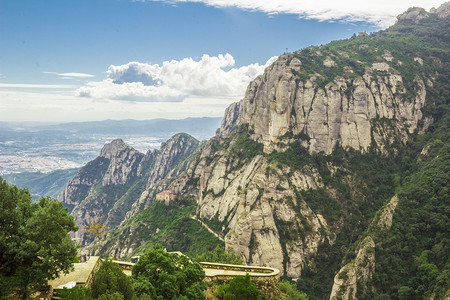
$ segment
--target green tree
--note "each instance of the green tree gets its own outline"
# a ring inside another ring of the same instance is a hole
[[[170,253],[165,252],[161,245],[155,245],[139,259],[138,263],[134,265],[132,273],[133,281],[136,291],[136,295],[139,297],[144,294],[148,295],[155,299],[205,299],[204,291],[207,285],[203,282],[205,275],[203,268],[197,263],[190,260],[187,256]]]
[[[296,284],[288,282],[289,281],[282,281],[280,284],[280,290],[282,294],[281,299],[284,300],[307,300],[309,299],[307,295],[303,292],[299,291],[296,286]]]
[[[219,263],[230,264],[243,265],[244,263],[242,258],[236,254],[232,252],[227,251],[222,247],[217,247],[212,251],[206,252],[198,256],[196,259],[199,262],[210,262]]]
[[[104,295],[105,299],[116,299],[118,294],[122,295],[123,299],[132,299],[134,292],[130,281],[118,264],[113,262],[111,258],[106,257],[103,262],[99,269],[94,278],[92,289],[92,296],[95,298],[99,298]]]
[[[72,261],[76,254],[76,246],[67,233],[78,229],[72,216],[67,214],[67,209],[63,207],[62,203],[49,197],[40,199],[38,203],[33,202],[27,189],[19,189],[15,186],[10,186],[0,177],[0,297],[4,297],[13,292],[20,298],[25,299],[34,291],[38,289],[49,280],[56,278],[61,272],[66,273],[73,267]]]
[[[64,300],[92,300],[91,294],[91,290],[89,288],[85,288],[80,286],[76,286],[70,289],[66,288],[62,289],[64,290],[55,291],[55,296],[56,296]]]
[[[244,276],[237,276],[233,279],[227,284],[220,286],[216,294],[219,299],[225,299],[229,300],[234,299],[241,300],[248,299],[250,300],[255,299],[259,299],[260,293],[255,284],[250,281],[250,276],[248,273]]]

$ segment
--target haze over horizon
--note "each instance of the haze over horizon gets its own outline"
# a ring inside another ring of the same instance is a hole
[[[243,98],[247,85],[281,54],[313,45],[320,45],[333,40],[347,38],[360,31],[373,32],[394,24],[396,16],[414,5],[428,9],[441,5],[444,0],[428,0],[374,1],[367,3],[356,1],[276,1],[234,0],[226,2],[217,0],[149,1],[126,0],[66,1],[49,0],[44,2],[0,0],[0,121],[16,122],[31,121],[61,122],[130,119],[138,120],[159,118],[180,119],[188,117],[222,117],[226,106]]]

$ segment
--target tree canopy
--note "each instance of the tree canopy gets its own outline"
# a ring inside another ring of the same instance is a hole
[[[111,258],[106,257],[103,262],[95,276],[92,288],[92,295],[94,298],[98,298],[103,295],[108,299],[119,293],[123,299],[132,299],[134,293],[129,278],[125,274],[117,263],[113,262]]]
[[[205,273],[202,267],[197,263],[192,261],[186,256],[166,252],[161,245],[156,245],[144,254],[134,266],[132,271],[133,285],[137,296],[147,295],[154,299],[205,299],[204,290],[206,289],[206,285],[203,281]]]
[[[72,262],[77,250],[75,244],[69,237],[68,232],[78,230],[73,217],[68,215],[67,209],[63,207],[62,203],[49,197],[43,198],[34,203],[27,189],[19,189],[15,186],[10,186],[0,177],[0,298],[15,293],[22,298],[26,298],[29,294],[38,289],[49,280],[55,278],[62,272],[67,273],[73,266]]]
[[[200,255],[196,258],[197,261],[202,262],[210,262],[219,263],[230,264],[243,265],[244,263],[242,258],[236,254],[232,252],[227,251],[222,247],[217,247],[212,251],[206,252]]]
[[[250,281],[250,276],[248,273],[244,276],[236,276],[234,279],[230,280],[228,284],[222,285],[219,288],[216,295],[219,299],[230,299],[228,300],[237,299],[252,299],[256,300],[260,298],[260,292],[255,283]]]

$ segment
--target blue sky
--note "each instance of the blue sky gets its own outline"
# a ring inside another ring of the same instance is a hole
[[[360,31],[373,32],[394,23],[395,16],[414,5],[428,9],[439,6],[443,1],[421,0],[376,1],[366,4],[352,0],[333,1],[257,0],[134,1],[130,0],[0,0],[0,121],[52,121],[57,122],[131,118],[136,119],[197,117],[202,116],[222,116],[226,106],[242,98],[247,84],[287,48],[290,52],[312,45],[320,45],[336,39],[347,38]]]

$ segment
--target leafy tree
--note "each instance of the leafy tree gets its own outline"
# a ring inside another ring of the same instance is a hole
[[[86,232],[88,236],[95,239],[96,237],[99,242],[100,242],[105,235],[106,235],[108,231],[106,226],[104,223],[104,216],[103,216],[98,220],[100,221],[94,221],[89,222],[89,225],[84,225],[83,229],[81,230]]]
[[[233,252],[227,251],[222,247],[217,247],[212,251],[203,253],[196,258],[196,261],[201,262],[211,262],[229,264],[243,265],[244,263],[242,258]]]
[[[92,289],[92,294],[94,298],[99,298],[104,295],[105,299],[119,299],[117,293],[121,295],[122,299],[132,299],[134,292],[130,281],[118,264],[114,263],[110,257],[106,257],[103,262],[99,269],[94,278]]]
[[[56,296],[64,300],[92,300],[91,294],[91,290],[89,288],[85,288],[80,286],[76,286],[70,289],[66,288],[62,290],[57,291]]]
[[[296,286],[296,284],[288,282],[289,281],[282,281],[280,284],[280,289],[282,293],[281,299],[284,300],[307,300],[309,299],[307,295],[303,292],[299,291]]]
[[[248,273],[244,276],[237,276],[233,279],[227,284],[220,286],[216,294],[219,299],[225,299],[229,300],[234,299],[243,299],[241,300],[247,299],[251,300],[252,299],[259,299],[260,293],[255,284],[250,281],[250,276]]]
[[[203,282],[205,275],[203,268],[198,263],[190,261],[187,256],[170,253],[165,252],[161,245],[155,245],[139,259],[138,263],[135,264],[132,271],[133,283],[138,297],[144,294],[151,296],[154,299],[205,299],[204,291],[207,285]]]
[[[124,299],[123,295],[119,292],[113,292],[115,293],[110,293],[104,294],[99,297],[98,296],[98,300],[124,300]]]
[[[38,203],[33,202],[27,189],[19,189],[15,186],[10,186],[0,177],[0,297],[4,297],[13,292],[23,299],[27,298],[32,292],[38,289],[49,280],[56,278],[61,272],[68,273],[73,266],[72,262],[76,254],[76,246],[67,233],[78,229],[72,216],[67,215],[67,209],[63,207],[62,203],[49,197],[40,199]]]

